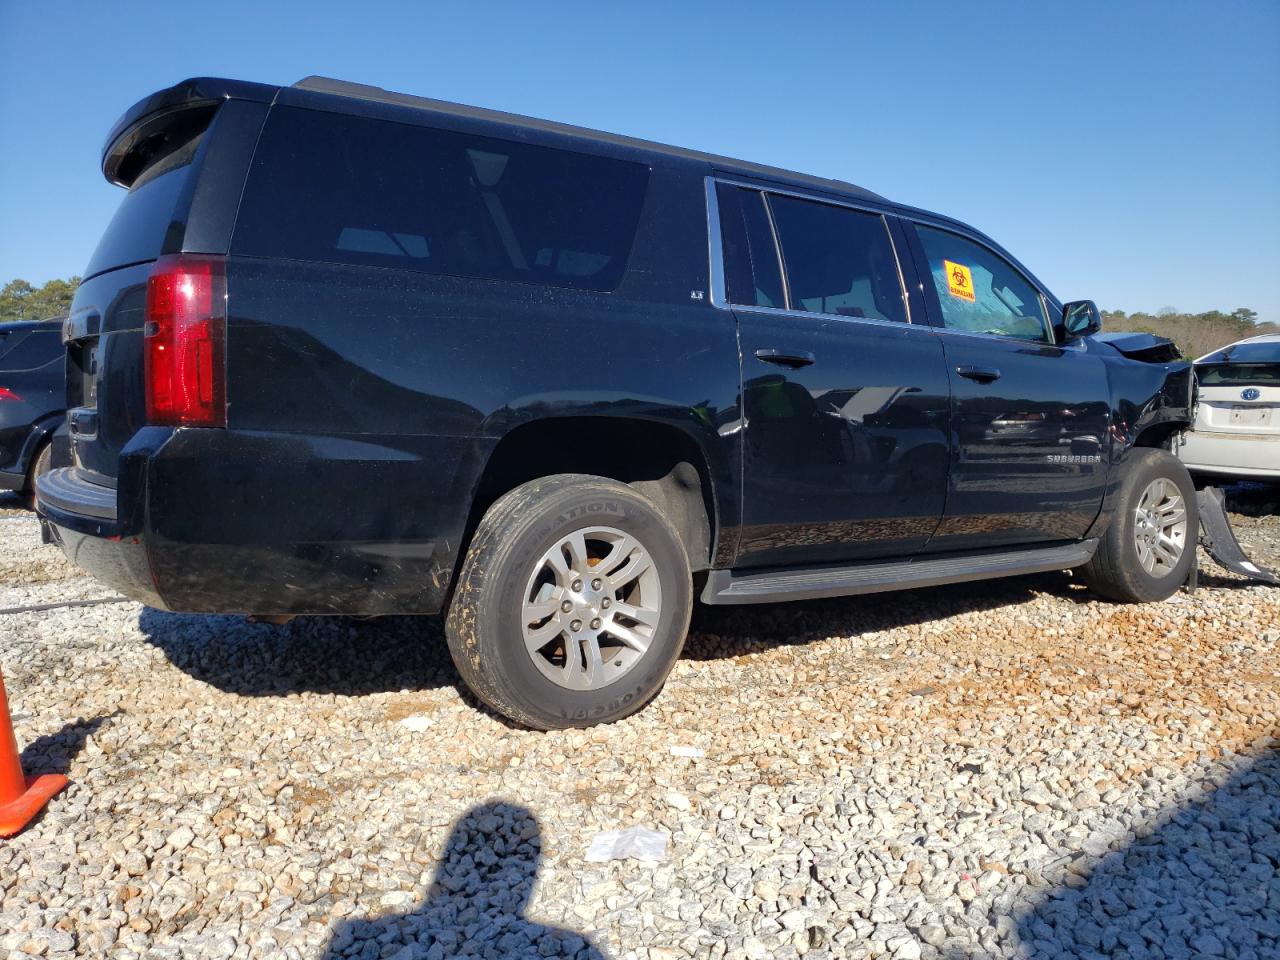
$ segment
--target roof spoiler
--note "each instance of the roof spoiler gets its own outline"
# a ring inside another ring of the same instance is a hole
[[[104,177],[110,183],[128,188],[151,162],[208,125],[220,104],[232,99],[271,103],[279,88],[275,86],[216,78],[192,78],[155,93],[132,106],[110,131],[102,152],[101,166]]]

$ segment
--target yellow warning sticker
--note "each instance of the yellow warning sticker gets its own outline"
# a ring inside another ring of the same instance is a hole
[[[969,267],[943,259],[943,263],[947,278],[948,291],[951,296],[972,302],[976,300],[971,271]]]

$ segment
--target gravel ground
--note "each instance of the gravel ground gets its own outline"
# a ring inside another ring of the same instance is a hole
[[[1205,561],[1201,591],[1142,608],[1100,604],[1065,574],[820,603],[699,611],[683,658],[661,697],[641,715],[602,729],[541,734],[511,728],[460,693],[435,621],[300,619],[282,628],[228,617],[174,616],[124,602],[0,614],[0,650],[27,772],[66,771],[74,782],[21,837],[0,844],[0,956],[386,958],[477,956],[656,958],[709,957],[1277,957],[1280,940],[1280,590],[1246,584]],[[0,609],[111,596],[41,544],[31,514],[0,501]],[[594,832],[634,825],[670,832],[665,862],[588,864],[582,857]],[[1257,559],[1280,566],[1280,518],[1272,492],[1241,488],[1234,520]]]

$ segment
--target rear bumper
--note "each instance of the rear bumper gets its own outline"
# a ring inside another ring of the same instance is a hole
[[[75,564],[125,595],[165,610],[212,613],[370,615],[439,612],[449,588],[473,488],[488,451],[476,441],[457,437],[341,438],[210,430],[145,428],[121,453],[117,490],[86,482],[71,468],[51,471],[38,482],[38,507],[47,535]]]
[[[127,534],[117,516],[117,490],[86,482],[71,468],[58,468],[50,471],[36,480],[37,502],[44,540],[58,545],[71,562],[121,594],[153,606],[164,607],[152,577],[145,547],[140,536]]]
[[[0,490],[7,491],[14,491],[21,490],[25,487],[26,481],[26,473],[20,472],[0,471]]]
[[[80,518],[106,525],[115,526],[117,518],[117,493],[116,489],[89,483],[80,478],[74,468],[67,467],[52,470],[37,479],[37,490],[41,505],[47,510],[53,510],[71,517]]]
[[[1252,434],[1234,435],[1197,431],[1185,434],[1185,443],[1178,448],[1178,456],[1189,470],[1226,476],[1280,478],[1280,434]]]
[[[67,518],[65,513],[48,511],[42,506],[41,513],[42,533],[46,541],[56,544],[72,562],[105,585],[130,598],[165,610],[165,606],[155,587],[144,546],[138,537],[104,536],[81,532],[74,527],[61,525],[54,517]]]

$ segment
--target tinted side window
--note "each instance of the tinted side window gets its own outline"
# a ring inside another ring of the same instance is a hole
[[[1050,340],[1040,296],[1028,280],[1005,260],[986,248],[953,233],[916,224],[916,231],[924,250],[940,306],[941,318],[945,327],[964,331],[985,333],[1043,342]]]
[[[905,322],[907,318],[899,272],[887,226],[882,216],[831,205],[785,196],[771,195],[769,200],[782,249],[792,309],[854,317]]]
[[[721,183],[717,185],[717,191],[726,269],[726,292],[731,303],[755,306],[782,308],[785,304],[778,253],[761,192]]]
[[[541,283],[605,291],[615,289],[624,273],[648,180],[648,168],[641,164],[410,125],[293,108],[273,108],[255,154],[232,245],[236,254],[396,267],[435,273]]]

